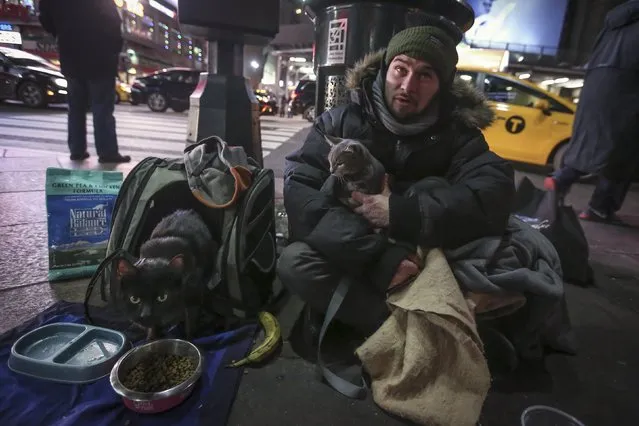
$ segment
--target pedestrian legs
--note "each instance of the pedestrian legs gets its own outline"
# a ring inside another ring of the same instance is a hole
[[[91,103],[93,115],[95,144],[97,153],[100,158],[110,159],[119,156],[118,146],[116,132],[116,124],[114,114],[115,82],[115,78],[107,78],[98,80],[91,80],[89,85],[91,96]]]
[[[86,80],[78,78],[68,78],[68,145],[72,160],[80,160],[86,158],[87,150],[86,119],[87,109],[89,105],[89,86]]]
[[[602,218],[610,218],[621,208],[631,184],[630,180],[618,181],[610,180],[600,174],[598,182],[592,195],[589,204],[589,209]]]

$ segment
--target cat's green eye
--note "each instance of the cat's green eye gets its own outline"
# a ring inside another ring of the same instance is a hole
[[[129,300],[130,300],[131,303],[136,304],[140,303],[140,298],[135,296],[130,296]]]
[[[159,302],[163,302],[167,300],[168,295],[165,293],[162,295],[157,297],[157,301]]]

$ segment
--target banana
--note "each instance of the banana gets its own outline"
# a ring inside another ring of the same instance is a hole
[[[244,358],[238,361],[234,361],[227,366],[234,368],[246,365],[246,364],[259,362],[263,360],[273,352],[279,345],[281,334],[280,326],[276,318],[271,313],[263,311],[258,314],[259,321],[265,332],[265,336],[264,339],[260,345],[252,349],[250,353]]]

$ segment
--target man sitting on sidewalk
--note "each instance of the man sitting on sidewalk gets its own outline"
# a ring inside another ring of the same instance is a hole
[[[421,26],[406,29],[393,37],[385,52],[369,55],[349,73],[348,86],[357,94],[354,101],[326,112],[316,120],[314,127],[301,148],[287,157],[284,186],[284,201],[289,221],[291,244],[282,251],[278,266],[278,274],[283,284],[319,312],[325,312],[340,278],[345,275],[353,278],[349,291],[336,318],[368,335],[372,334],[389,315],[386,299],[387,290],[420,273],[410,247],[439,248],[454,248],[486,236],[501,236],[505,231],[515,190],[512,169],[509,163],[490,151],[480,129],[490,125],[494,115],[481,95],[463,81],[454,79],[458,58],[456,47],[462,37],[459,32],[434,26]],[[325,141],[325,135],[361,140],[391,175],[390,195],[355,195],[361,206],[354,212],[338,201],[324,187],[330,174],[327,157],[330,147]],[[451,186],[424,186],[407,197],[406,189],[429,177],[445,178]],[[387,233],[373,233],[372,228],[383,228]],[[405,244],[390,244],[388,237]]]

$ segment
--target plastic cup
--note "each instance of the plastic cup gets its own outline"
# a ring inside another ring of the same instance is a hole
[[[574,417],[562,411],[552,407],[540,405],[537,405],[526,408],[521,416],[521,426],[586,426],[581,422]]]

